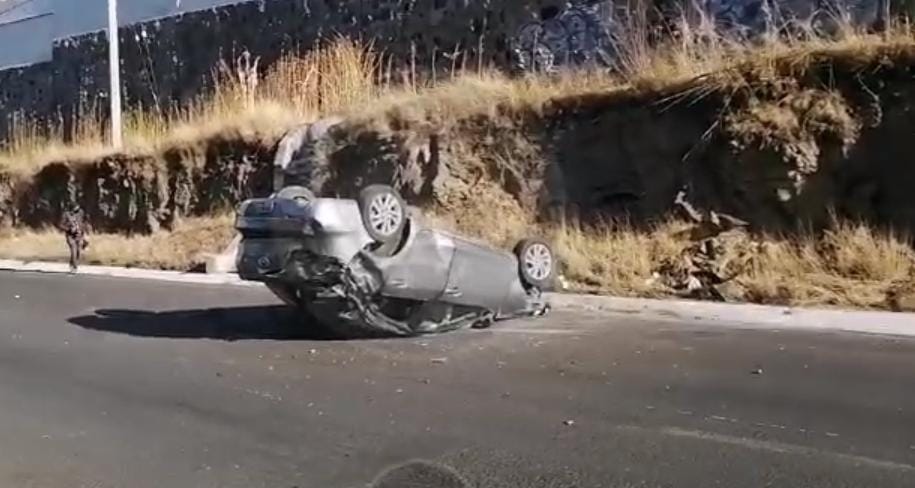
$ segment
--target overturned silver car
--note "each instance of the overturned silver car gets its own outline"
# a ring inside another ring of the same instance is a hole
[[[271,197],[248,200],[239,206],[236,226],[242,237],[237,259],[237,270],[242,279],[263,282],[286,303],[299,308],[307,320],[341,333],[406,336],[447,331],[467,326],[486,327],[499,320],[545,314],[550,308],[541,293],[551,287],[556,265],[551,246],[539,239],[522,240],[512,253],[494,249],[476,242],[423,226],[417,213],[408,209],[400,195],[390,186],[374,185],[364,188],[357,199],[318,198],[305,187],[288,186]]]

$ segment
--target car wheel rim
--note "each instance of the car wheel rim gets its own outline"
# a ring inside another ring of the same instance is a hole
[[[529,276],[536,280],[542,280],[548,278],[551,273],[553,260],[551,251],[544,244],[533,244],[526,249],[523,257],[524,265]]]
[[[393,234],[399,226],[402,220],[402,209],[399,201],[392,194],[383,194],[373,199],[369,207],[369,220],[373,230],[384,236],[389,236]]]

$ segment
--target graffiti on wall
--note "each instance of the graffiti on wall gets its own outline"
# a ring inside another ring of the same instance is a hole
[[[827,33],[834,30],[838,25],[863,26],[872,26],[879,20],[880,10],[886,4],[886,0],[706,0],[704,7],[713,19],[718,29],[734,37],[751,39],[787,29],[808,30],[821,33]]]
[[[514,64],[516,69],[521,71],[547,73],[554,72],[562,67],[595,65],[600,66],[610,66],[613,61],[613,45],[612,41],[613,17],[606,14],[608,7],[613,7],[610,1],[571,4],[562,9],[548,8],[541,13],[541,19],[524,25],[518,31],[513,41]]]
[[[540,19],[523,25],[513,37],[512,51],[515,70],[526,72],[551,73],[567,67],[599,66],[613,69],[619,53],[615,39],[620,39],[620,26],[624,24],[618,17],[612,0],[574,0],[563,7],[549,7],[542,10]],[[808,29],[821,33],[835,32],[837,24],[862,27],[873,26],[880,20],[880,14],[889,0],[689,0],[688,4],[702,13],[701,18],[711,21],[716,33],[732,38],[757,40],[775,33],[797,28]]]

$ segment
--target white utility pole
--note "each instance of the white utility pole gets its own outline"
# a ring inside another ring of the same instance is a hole
[[[111,105],[110,109],[111,131],[111,143],[114,148],[121,148],[122,144],[122,116],[120,70],[119,40],[118,29],[117,0],[108,0],[108,26],[110,82],[110,88],[109,93]]]

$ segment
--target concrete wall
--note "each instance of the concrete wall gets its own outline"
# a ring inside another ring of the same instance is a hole
[[[54,28],[52,15],[44,15],[35,17],[17,20],[0,26],[0,67],[22,66],[51,60],[53,46],[51,40],[53,36]],[[33,42],[38,38],[42,42]]]
[[[96,31],[107,28],[107,0],[52,0],[54,14],[57,20],[56,25],[55,38],[62,38]],[[119,22],[122,26],[157,18],[165,17],[237,3],[248,0],[119,0]]]
[[[406,60],[415,54],[417,66],[432,68],[434,58],[439,69],[450,69],[452,62],[443,55],[462,51],[457,62],[505,66],[510,58],[509,40],[519,27],[537,16],[541,7],[555,2],[547,0],[266,0],[240,3],[132,25],[121,29],[122,73],[126,106],[165,107],[187,101],[210,88],[212,70],[221,61],[230,61],[246,50],[262,58],[261,66],[266,67],[284,52],[309,49],[317,40],[340,33],[374,40],[395,58]],[[11,114],[19,114],[33,120],[61,121],[69,128],[74,112],[98,108],[103,111],[107,103],[107,40],[104,32],[96,32],[56,41],[50,62],[13,70],[0,71],[0,141],[6,140]],[[135,13],[145,15],[165,12],[163,0],[156,0]],[[182,0],[182,8],[202,5],[205,0]],[[84,7],[103,0],[66,0]],[[173,7],[176,0],[167,0]]]
[[[52,48],[55,40],[97,31],[107,28],[107,0],[0,0],[0,35],[0,69],[52,60]],[[123,26],[152,19],[176,15],[240,2],[246,0],[119,0],[119,23]]]

